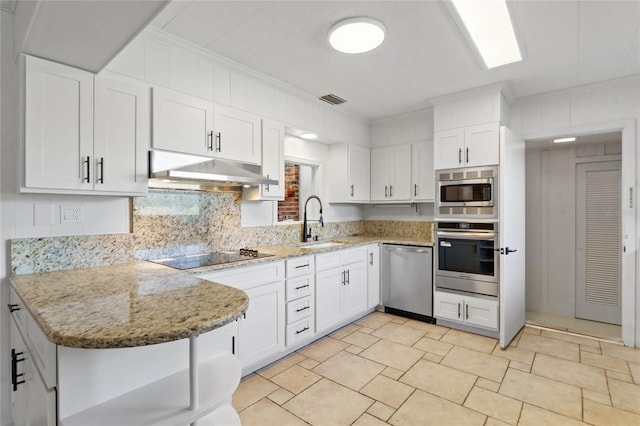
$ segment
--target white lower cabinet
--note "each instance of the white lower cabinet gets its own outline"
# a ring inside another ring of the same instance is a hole
[[[315,294],[316,318],[316,332],[322,332],[350,319],[367,310],[367,280],[366,249],[362,247],[354,249],[344,250],[316,256],[316,290]]]
[[[494,330],[498,330],[498,301],[472,296],[463,296],[458,294],[436,291],[434,293],[434,316],[439,319],[452,321],[462,323],[470,326],[474,326]]]
[[[314,322],[315,316],[314,289],[315,285],[314,268],[315,260],[313,256],[306,256],[297,258],[286,260],[286,274],[287,278],[286,285],[286,344],[288,347],[299,343],[315,334],[315,327]]]

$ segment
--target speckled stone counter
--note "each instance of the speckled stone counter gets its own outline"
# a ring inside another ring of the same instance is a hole
[[[241,290],[204,280],[167,267],[146,262],[131,263],[74,270],[12,276],[12,284],[27,309],[51,342],[67,347],[96,349],[132,347],[162,343],[198,335],[222,326],[240,317],[248,308],[248,296]]]

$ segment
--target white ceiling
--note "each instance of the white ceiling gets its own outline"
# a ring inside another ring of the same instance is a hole
[[[525,49],[525,61],[488,70],[481,65],[448,11],[440,1],[254,1],[180,0],[172,3],[153,21],[153,25],[318,97],[331,92],[347,100],[347,104],[335,108],[345,108],[368,119],[377,119],[427,107],[429,98],[507,80],[515,98],[640,73],[640,1],[510,1],[509,6],[520,43]],[[382,21],[387,29],[387,38],[379,48],[367,54],[351,55],[340,54],[329,47],[326,41],[328,29],[337,21],[354,16],[372,17]]]

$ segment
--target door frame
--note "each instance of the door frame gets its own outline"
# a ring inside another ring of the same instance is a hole
[[[620,131],[622,135],[621,178],[621,197],[622,231],[621,240],[625,248],[622,255],[622,338],[624,345],[632,347],[640,345],[640,288],[640,283],[636,283],[636,277],[640,275],[640,255],[637,251],[638,237],[637,230],[640,226],[640,219],[637,215],[637,180],[636,173],[638,161],[637,156],[640,152],[636,150],[636,119],[625,119],[596,123],[592,123],[533,132],[521,136],[527,141],[532,141],[564,136],[581,136]]]

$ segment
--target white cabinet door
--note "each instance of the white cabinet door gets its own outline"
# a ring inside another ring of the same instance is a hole
[[[17,374],[24,374],[17,381],[25,380],[25,383],[14,385],[15,379],[11,377],[11,410],[15,426],[26,424],[27,404],[26,379],[24,375],[26,373],[25,366],[26,362],[32,363],[27,354],[26,346],[18,330],[13,318],[9,320],[10,326],[10,341],[11,355],[9,361],[11,365],[12,374],[15,367]],[[16,356],[18,360],[25,357],[25,361],[16,362]]]
[[[251,164],[261,164],[261,121],[259,117],[253,114],[220,105],[214,105],[215,141],[214,157]]]
[[[438,318],[461,322],[463,321],[462,312],[464,305],[464,298],[461,296],[449,293],[435,291],[434,294],[434,316]]]
[[[376,307],[381,303],[380,298],[380,247],[377,245],[367,248],[367,284],[368,288],[367,292],[368,296],[367,308],[370,309]]]
[[[153,118],[153,131],[152,148],[157,149],[203,156],[213,156],[213,104],[206,100],[164,88],[154,87],[153,92],[152,110]]]
[[[370,178],[371,187],[370,191],[371,195],[371,201],[386,201],[388,198],[389,163],[388,158],[388,149],[384,148],[379,148],[371,150],[371,165],[370,172],[371,180]]]
[[[412,179],[413,183],[412,192],[412,198],[416,201],[433,201],[435,198],[435,176],[433,158],[433,141],[421,143],[416,143],[412,145],[413,152]]]
[[[465,143],[464,160],[464,167],[495,165],[499,164],[499,122],[483,124],[467,127],[464,130],[465,134],[464,139]]]
[[[471,297],[465,297],[464,316],[464,322],[470,325],[480,326],[485,328],[496,329],[498,328],[498,303],[499,302]]]
[[[339,267],[316,273],[316,291],[315,295],[316,311],[316,332],[321,332],[339,323],[342,318],[342,288],[344,285],[344,269]]]
[[[389,168],[390,172],[389,189],[389,199],[396,201],[402,201],[411,199],[411,145],[401,145],[389,148]]]
[[[367,309],[367,263],[363,261],[357,263],[353,263],[345,266],[346,274],[346,282],[343,288],[343,318],[349,318],[363,312]]]
[[[284,172],[284,125],[276,121],[266,119],[262,119],[262,174],[273,179],[278,180],[279,185],[259,185],[259,187],[254,187],[243,189],[243,200],[248,201],[271,200],[284,200],[285,177]]]
[[[285,318],[284,293],[284,281],[263,285],[245,290],[249,297],[249,307],[244,317],[240,320],[239,329],[239,358],[243,367],[251,365],[280,352],[284,349]]]
[[[24,186],[30,188],[83,190],[91,190],[93,186],[93,117],[93,74],[88,72],[40,59],[27,56],[25,62],[25,155]]]
[[[464,166],[463,160],[464,140],[465,135],[463,128],[436,132],[434,135],[434,170],[457,168]]]
[[[142,194],[147,192],[147,152],[149,148],[150,128],[150,90],[146,85],[136,84],[113,78],[96,76],[95,81],[95,126],[94,149],[94,189],[101,191],[136,193]]]
[[[349,188],[349,199],[353,201],[369,201],[370,189],[370,150],[366,148],[354,145],[349,145],[349,161],[348,166]]]

